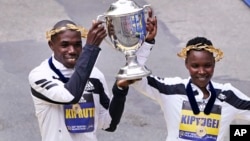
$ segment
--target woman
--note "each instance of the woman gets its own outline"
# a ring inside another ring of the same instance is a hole
[[[183,79],[179,77],[169,78],[161,78],[153,75],[143,78],[140,80],[121,80],[117,82],[119,87],[126,88],[130,85],[143,94],[158,102],[158,103],[163,111],[168,131],[168,135],[166,141],[188,141],[192,140],[211,141],[223,141],[224,136],[228,133],[230,124],[233,120],[238,118],[250,120],[250,98],[234,87],[229,83],[223,84],[215,82],[211,80],[213,75],[216,61],[219,61],[223,56],[223,52],[213,46],[212,42],[204,37],[197,37],[188,41],[186,47],[182,49],[178,56],[185,59],[185,65],[190,74],[190,78]],[[140,59],[138,56],[138,60],[140,63]]]

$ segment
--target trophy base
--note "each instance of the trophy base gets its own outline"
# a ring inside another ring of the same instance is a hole
[[[146,76],[151,75],[149,74],[153,73],[144,66],[136,65],[138,66],[126,66],[120,69],[116,77],[116,79],[121,80],[121,79],[126,80],[130,80],[139,79]]]

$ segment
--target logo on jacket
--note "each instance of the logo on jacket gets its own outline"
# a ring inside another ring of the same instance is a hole
[[[225,100],[227,98],[226,95],[225,95],[221,93],[221,94],[218,95],[218,98],[221,100]]]
[[[90,91],[95,89],[93,84],[89,81],[88,82],[85,87],[85,91]]]

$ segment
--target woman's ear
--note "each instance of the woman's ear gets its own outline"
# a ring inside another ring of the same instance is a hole
[[[185,65],[188,70],[188,62],[186,57],[185,61]]]

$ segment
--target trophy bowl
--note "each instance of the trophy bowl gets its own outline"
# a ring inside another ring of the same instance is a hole
[[[129,0],[119,0],[116,2],[111,4],[107,12],[97,17],[98,20],[102,20],[106,23],[108,34],[113,47],[124,54],[126,58],[126,63],[119,71],[116,77],[118,79],[125,79],[127,80],[138,79],[151,74],[151,71],[144,66],[138,63],[136,53],[137,51],[145,40],[147,34],[146,27],[146,23],[145,18],[146,8],[151,8],[148,4],[141,7],[133,1]]]

